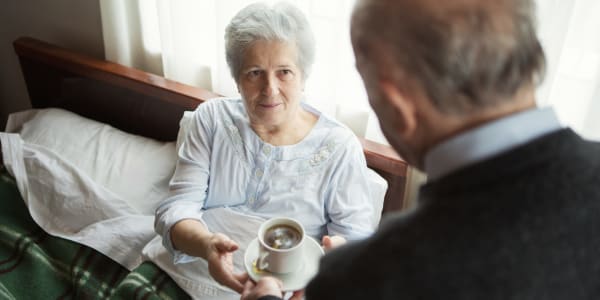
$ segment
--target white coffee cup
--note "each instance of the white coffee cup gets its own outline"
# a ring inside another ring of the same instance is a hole
[[[274,273],[290,273],[296,271],[301,264],[304,256],[303,247],[305,236],[305,232],[303,226],[297,221],[291,218],[283,217],[277,217],[265,221],[260,227],[258,231],[258,240],[259,254],[256,263],[257,270],[265,270]]]

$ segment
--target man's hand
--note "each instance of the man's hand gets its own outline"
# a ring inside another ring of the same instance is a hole
[[[342,245],[346,243],[346,239],[344,237],[340,236],[332,236],[324,235],[322,239],[322,243],[323,247],[326,252],[331,250]]]
[[[220,233],[215,233],[208,240],[206,252],[206,259],[208,263],[209,271],[210,275],[219,283],[241,293],[244,288],[244,282],[247,281],[248,277],[247,273],[235,274],[234,275],[233,254],[238,248],[238,246],[235,242],[225,235]]]
[[[250,278],[246,282],[241,296],[241,300],[255,300],[259,298],[264,296],[271,295],[278,297],[283,298],[283,285],[281,281],[273,277],[263,277],[255,284]]]

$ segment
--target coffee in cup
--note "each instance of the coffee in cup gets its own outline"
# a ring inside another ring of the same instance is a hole
[[[299,244],[302,239],[302,235],[300,231],[294,227],[286,224],[276,224],[266,230],[264,236],[264,240],[267,245],[272,248],[277,249],[289,249]]]
[[[264,270],[275,273],[288,273],[296,271],[302,262],[303,256],[304,229],[302,225],[294,219],[283,217],[276,217],[268,220],[261,225],[258,232],[259,257],[257,258],[256,267],[260,270]]]

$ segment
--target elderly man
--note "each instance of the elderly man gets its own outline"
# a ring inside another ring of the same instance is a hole
[[[359,0],[352,19],[352,39],[359,71],[367,88],[371,105],[379,117],[382,129],[392,146],[410,163],[428,174],[429,182],[421,189],[418,207],[413,211],[386,220],[375,235],[363,241],[338,248],[324,257],[319,272],[306,289],[306,299],[600,299],[600,148],[600,144],[583,140],[569,128],[562,128],[553,110],[536,108],[534,90],[544,70],[544,55],[535,33],[533,0],[462,0],[448,1],[426,0]],[[250,299],[263,295],[281,296],[275,279],[264,279],[255,284],[247,282],[243,297]]]

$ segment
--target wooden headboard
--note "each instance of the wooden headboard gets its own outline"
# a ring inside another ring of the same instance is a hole
[[[26,83],[32,107],[36,108],[59,107],[75,112],[83,116],[109,124],[124,131],[164,141],[175,141],[183,111],[195,109],[202,102],[221,95],[202,89],[183,84],[146,72],[103,60],[96,59],[28,37],[16,39],[14,45]],[[389,182],[384,205],[384,213],[404,209],[403,200],[406,186],[407,164],[388,146],[361,139],[368,166],[376,171]]]

